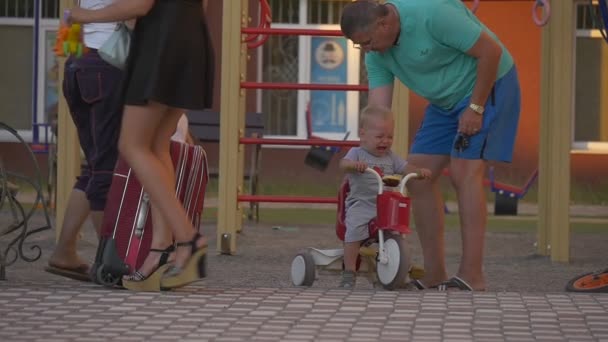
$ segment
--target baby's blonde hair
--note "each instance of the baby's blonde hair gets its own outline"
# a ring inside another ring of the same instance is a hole
[[[383,106],[375,105],[368,105],[361,111],[359,121],[359,128],[365,128],[368,123],[373,119],[391,120],[395,119],[393,113],[389,108]]]

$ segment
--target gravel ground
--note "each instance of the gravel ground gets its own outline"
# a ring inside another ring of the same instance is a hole
[[[603,233],[580,233],[571,235],[571,263],[554,263],[548,257],[535,255],[535,233],[487,233],[485,269],[487,274],[488,290],[494,292],[510,291],[523,292],[563,292],[565,284],[576,275],[608,267],[608,229]],[[306,247],[327,248],[339,248],[340,244],[331,226],[293,226],[289,229],[278,229],[262,224],[246,224],[237,241],[237,254],[230,256],[211,253],[208,261],[209,277],[201,283],[210,287],[292,287],[289,277],[290,266],[293,256],[300,250]],[[20,259],[6,269],[9,284],[12,280],[54,280],[58,277],[42,271],[54,246],[55,230],[48,230],[28,237],[23,249],[26,256],[36,255],[31,245],[38,245],[42,250],[42,258],[30,264]],[[448,271],[451,275],[457,270],[460,254],[460,235],[458,231],[450,231],[446,233]],[[91,225],[86,225],[80,247],[81,254],[92,261],[95,255],[96,241]],[[337,272],[320,273],[312,287],[329,288],[337,286],[340,277]],[[421,264],[421,251],[415,231],[407,239],[414,264]],[[211,237],[210,250],[215,252],[215,222],[203,222],[204,233]],[[43,216],[38,212],[31,220],[31,228],[43,225]],[[360,277],[356,288],[367,289],[374,287],[366,278]],[[0,222],[4,224],[10,221],[9,212],[0,212]],[[0,250],[4,251],[10,240],[7,236],[0,238]],[[515,219],[512,224],[518,225]]]

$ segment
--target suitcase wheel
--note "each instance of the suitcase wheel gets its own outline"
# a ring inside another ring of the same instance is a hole
[[[98,283],[107,287],[113,287],[117,285],[121,279],[121,278],[105,270],[106,268],[104,264],[100,264],[96,271],[96,279]]]

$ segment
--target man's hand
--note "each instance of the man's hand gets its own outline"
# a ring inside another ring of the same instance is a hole
[[[470,136],[477,134],[481,129],[483,121],[483,116],[475,112],[471,108],[467,108],[461,116],[459,122],[458,132]]]

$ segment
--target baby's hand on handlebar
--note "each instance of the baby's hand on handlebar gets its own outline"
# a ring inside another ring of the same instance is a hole
[[[354,162],[353,168],[358,172],[360,173],[364,173],[367,168],[368,168],[368,164],[362,161],[358,161]]]
[[[432,175],[432,173],[429,169],[423,168],[422,168],[417,171],[418,177],[420,179],[430,179]]]

